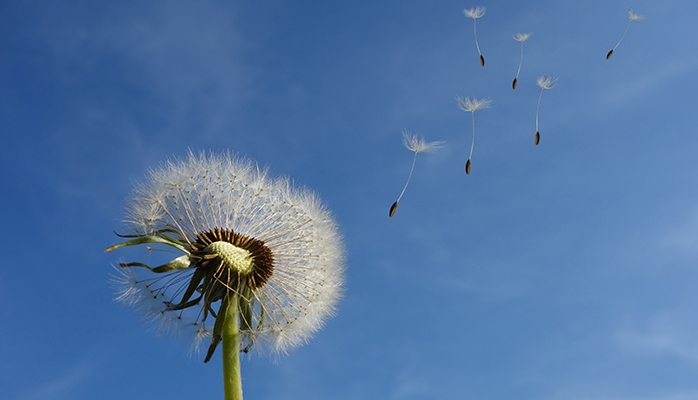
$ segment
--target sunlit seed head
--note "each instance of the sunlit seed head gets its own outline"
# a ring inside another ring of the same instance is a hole
[[[530,37],[531,33],[518,33],[513,36],[514,40],[521,42],[523,42],[527,40]]]
[[[551,89],[555,87],[558,82],[559,78],[553,78],[552,76],[548,76],[542,75],[544,76],[539,77],[537,81],[537,85],[543,89]]]
[[[420,139],[416,134],[412,134],[407,131],[403,131],[403,143],[406,148],[416,153],[431,153],[435,152],[442,147],[444,142],[441,141],[427,142],[422,138]]]
[[[151,172],[146,182],[137,188],[130,202],[128,221],[131,232],[126,241],[106,249],[111,251],[121,247],[145,245],[164,250],[161,254],[178,253],[173,260],[156,267],[137,262],[121,264],[123,273],[114,281],[118,285],[117,300],[142,312],[147,319],[156,321],[164,330],[193,332],[194,343],[210,338],[211,328],[220,321],[219,307],[224,296],[239,296],[241,348],[283,353],[306,342],[334,313],[336,304],[342,293],[344,262],[342,242],[337,228],[329,212],[312,191],[292,187],[288,178],[272,179],[252,161],[236,157],[230,153],[190,155],[187,159],[172,161]],[[135,274],[135,268],[145,271],[148,276],[141,278]],[[212,346],[220,340],[220,333],[213,333]],[[175,326],[197,327],[177,330]]]
[[[629,8],[628,11],[629,20],[632,21],[636,21],[641,22],[645,20],[646,19],[642,16],[635,14],[632,8]]]
[[[463,110],[467,112],[473,112],[480,109],[484,109],[489,108],[492,102],[490,99],[481,99],[466,97],[464,99],[457,96],[455,97],[459,107]]]
[[[485,7],[481,7],[477,6],[469,9],[466,9],[463,11],[465,16],[475,19],[482,18],[485,14]]]

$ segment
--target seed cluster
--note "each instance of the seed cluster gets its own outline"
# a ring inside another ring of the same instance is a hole
[[[262,287],[268,280],[272,276],[274,268],[274,258],[271,250],[265,245],[263,241],[240,234],[228,229],[215,228],[213,230],[202,232],[197,236],[196,241],[192,243],[193,255],[201,258],[201,261],[195,266],[198,268],[219,270],[224,267],[226,278],[222,283],[229,288],[237,288],[241,277],[240,274],[223,265],[222,259],[215,254],[208,254],[203,250],[215,242],[225,242],[249,252],[253,260],[253,270],[249,275],[245,276],[247,284],[253,291]]]

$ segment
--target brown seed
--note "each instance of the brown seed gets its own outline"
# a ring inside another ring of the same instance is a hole
[[[389,217],[393,217],[398,207],[398,201],[394,202],[390,208],[389,215]]]
[[[614,50],[610,50],[612,51],[609,51],[606,57],[607,60],[610,59],[613,54]]]
[[[536,132],[534,140],[536,146],[537,145],[538,145],[540,141],[540,133],[538,132]]]
[[[471,169],[471,163],[470,159],[468,159],[465,165],[465,170],[466,174],[469,174]]]
[[[515,90],[517,86],[518,80],[516,77],[513,81],[512,86],[513,89]]]
[[[485,60],[483,56],[481,54],[480,56],[480,62],[481,66],[484,66],[485,64]]]

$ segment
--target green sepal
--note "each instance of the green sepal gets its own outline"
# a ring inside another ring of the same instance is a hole
[[[201,281],[205,277],[205,272],[201,269],[197,268],[192,275],[190,282],[179,303],[170,305],[169,307],[174,310],[178,310],[192,306],[198,303],[201,299],[201,297],[197,298],[193,303],[189,301],[192,296],[199,286]]]
[[[189,267],[191,263],[190,256],[186,255],[178,257],[167,263],[156,267],[151,267],[146,264],[137,262],[125,263],[120,263],[119,266],[123,268],[126,267],[140,267],[145,268],[155,273],[171,272],[176,270],[185,269]]]
[[[210,360],[222,338],[222,332],[225,320],[226,312],[227,308],[229,304],[229,297],[225,296],[222,300],[218,311],[218,315],[215,322],[212,334],[212,340],[208,350],[205,358],[204,363],[206,363]],[[230,296],[237,296],[237,294],[231,293]]]
[[[196,298],[185,303],[181,302],[176,305],[173,304],[169,302],[164,303],[167,305],[167,311],[171,311],[180,310],[197,305],[201,300],[203,296],[200,296]]]
[[[180,240],[163,235],[145,235],[143,236],[136,236],[134,239],[123,242],[109,247],[104,250],[106,252],[110,252],[119,248],[124,247],[137,245],[149,243],[161,243],[169,246],[174,247],[190,255],[190,253]],[[126,237],[131,237],[129,236],[123,236]]]
[[[252,318],[254,303],[254,297],[250,288],[245,284],[240,291],[241,293],[239,301],[240,319],[240,330],[244,332],[253,332],[252,323],[253,319]]]

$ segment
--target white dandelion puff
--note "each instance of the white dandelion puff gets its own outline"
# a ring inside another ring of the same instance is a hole
[[[140,262],[120,263],[121,274],[111,280],[117,287],[117,300],[136,309],[165,329],[194,333],[193,350],[205,341],[209,342],[205,362],[210,360],[218,345],[222,341],[226,398],[242,398],[238,352],[251,350],[281,354],[309,340],[333,314],[342,292],[344,261],[342,240],[329,212],[313,191],[291,187],[288,178],[272,179],[252,161],[225,154],[190,154],[186,159],[170,161],[161,167],[151,171],[145,183],[137,187],[130,201],[127,213],[128,235],[122,235],[126,240],[105,250],[111,251],[128,246],[143,245],[172,249],[180,254],[155,268]],[[141,278],[134,272],[138,268],[150,276]]]
[[[463,11],[464,15],[473,19],[474,23],[474,32],[475,42],[478,53],[481,66],[485,66],[485,61],[483,56],[480,50],[479,44],[477,36],[476,24],[476,20],[484,16],[485,14],[485,7],[481,7],[477,6],[470,9],[466,9]]]
[[[472,163],[471,161],[474,147],[475,133],[475,126],[474,113],[476,110],[488,108],[490,107],[492,101],[488,99],[480,99],[467,97],[463,99],[456,96],[456,100],[459,106],[462,110],[467,112],[471,112],[472,116],[472,136],[470,152],[467,161],[465,165],[465,170],[466,174],[470,173]]]
[[[632,8],[628,8],[628,16],[629,20],[623,33],[620,39],[617,43],[607,54],[606,59],[610,59],[613,54],[615,50],[620,44],[626,35],[628,31],[630,25],[632,21],[642,22],[646,19],[639,15],[635,14]]]
[[[395,213],[398,207],[399,202],[403,196],[409,183],[415,166],[417,154],[420,153],[431,153],[435,152],[442,147],[443,143],[442,141],[427,142],[423,139],[419,139],[417,135],[413,135],[406,131],[403,131],[403,143],[406,148],[414,153],[412,164],[407,180],[397,200],[391,205],[389,213],[389,217],[392,217]]]
[[[543,75],[537,79],[537,84],[541,89],[537,106],[536,113],[536,132],[534,137],[534,141],[535,145],[538,145],[540,141],[539,124],[539,112],[543,91],[551,89],[555,87],[557,83],[559,78],[554,78],[551,76],[547,76]]]
[[[517,72],[512,84],[512,88],[515,90],[517,86],[518,82],[518,78],[521,70],[524,52],[523,43],[525,41],[530,37],[531,33],[518,33],[513,36],[514,40],[515,40],[521,43],[520,57],[520,61],[518,67]]]

